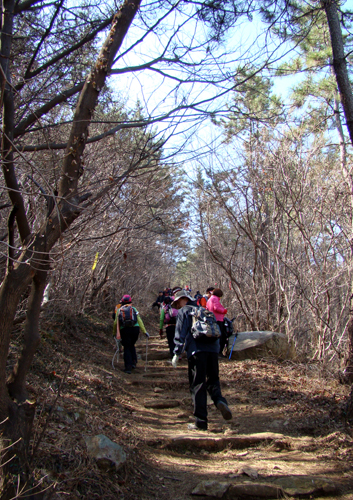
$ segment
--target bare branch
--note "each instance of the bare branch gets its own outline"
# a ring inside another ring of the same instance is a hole
[[[88,42],[94,39],[98,33],[106,28],[112,22],[113,16],[112,16],[99,24],[99,26],[84,37],[78,42],[67,49],[63,51],[58,53],[51,59],[44,64],[28,74],[26,79],[19,83],[15,88],[17,91],[21,90],[27,81],[38,75],[65,57],[71,54],[83,46]]]
[[[14,130],[14,137],[16,138],[24,134],[28,128],[36,121],[57,105],[65,101],[69,98],[81,91],[84,85],[84,82],[82,82],[67,90],[60,93],[47,103],[28,116],[17,125]]]

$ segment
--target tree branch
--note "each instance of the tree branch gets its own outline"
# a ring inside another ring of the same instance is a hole
[[[14,130],[14,137],[16,138],[24,134],[30,125],[31,125],[41,117],[57,105],[65,101],[69,98],[81,91],[84,85],[84,82],[82,82],[67,90],[62,92],[50,101],[28,116],[17,125]]]
[[[15,8],[14,12],[16,15],[20,13],[30,9],[33,6],[41,2],[43,0],[26,0],[22,2],[17,4]]]
[[[74,121],[67,146],[63,163],[62,174],[59,189],[59,195],[62,197],[72,196],[77,192],[78,180],[82,172],[82,168],[81,161],[83,152],[87,142],[88,132],[88,127],[91,121],[93,112],[96,106],[98,100],[98,96],[105,83],[107,76],[111,69],[114,58],[119,49],[140,5],[140,0],[125,0],[119,12],[114,17],[110,32],[101,50],[95,65],[86,81],[78,102],[74,117]]]
[[[34,52],[25,72],[24,78],[25,80],[29,77],[31,68],[41,47],[44,42],[44,41],[50,33],[55,20],[62,6],[64,0],[60,0],[53,15],[50,23],[48,27],[45,31],[40,40]]]
[[[15,87],[16,91],[21,90],[28,80],[29,80],[41,73],[54,64],[77,50],[90,41],[93,40],[98,33],[106,28],[112,22],[113,16],[104,21],[94,30],[87,35],[81,40],[67,49],[63,51],[56,54],[56,56],[51,59],[41,66],[36,69],[35,71],[31,72],[27,75],[27,79],[24,80]]]

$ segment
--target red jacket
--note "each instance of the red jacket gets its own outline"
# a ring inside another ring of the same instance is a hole
[[[220,298],[214,295],[211,295],[211,296],[207,302],[206,307],[209,311],[213,312],[217,321],[221,321],[222,322],[226,313],[227,313],[227,309],[223,307],[223,306],[220,302]]]

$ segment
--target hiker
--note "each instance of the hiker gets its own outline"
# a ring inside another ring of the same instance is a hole
[[[177,286],[173,288],[172,291],[171,297],[174,299],[175,294],[180,291],[182,290],[182,288],[178,286]]]
[[[137,356],[135,346],[141,329],[148,339],[149,335],[146,330],[142,320],[136,307],[132,306],[132,301],[131,296],[126,294],[122,298],[120,302],[121,306],[116,312],[116,318],[114,324],[117,340],[121,339],[121,342],[124,348],[124,366],[125,364],[124,373],[131,374],[137,363]]]
[[[166,328],[166,333],[171,359],[173,356],[173,352],[175,347],[174,340],[175,328],[176,322],[176,318],[178,313],[177,309],[170,307],[173,300],[170,296],[165,297],[164,301],[161,306],[160,313],[160,338],[163,338],[163,326],[167,327]]]
[[[158,295],[154,303],[152,304],[152,308],[156,306],[157,306],[159,310],[164,299],[164,293],[163,291],[159,291]]]
[[[221,393],[219,377],[219,367],[218,362],[219,342],[218,338],[210,338],[202,337],[195,339],[192,332],[193,324],[193,314],[204,310],[196,305],[196,303],[187,291],[181,291],[176,293],[174,300],[171,305],[179,310],[177,318],[174,342],[175,346],[172,364],[176,368],[180,356],[185,348],[187,354],[188,364],[188,370],[190,389],[194,406],[194,411],[195,423],[187,425],[190,430],[207,430],[208,423],[207,418],[207,392],[225,420],[230,420],[232,416],[226,400]],[[214,324],[218,329],[216,321],[212,314]]]
[[[197,292],[196,296],[195,294],[195,299],[197,294],[197,304],[205,308],[208,300],[211,296],[211,294],[214,289],[214,287],[209,287],[208,289],[207,287],[206,293],[205,295],[201,295],[200,292]]]
[[[224,317],[227,313],[227,309],[221,304],[220,299],[223,295],[222,290],[218,288],[214,288],[211,293],[211,295],[206,304],[206,308],[214,314],[218,324],[221,332],[220,343],[220,348],[219,353],[220,357],[226,357],[223,353],[224,348],[227,342],[227,337],[224,322]]]

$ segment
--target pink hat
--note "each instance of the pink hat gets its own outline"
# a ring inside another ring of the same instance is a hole
[[[131,296],[127,294],[122,297],[121,302],[123,304],[127,304],[132,302]]]

